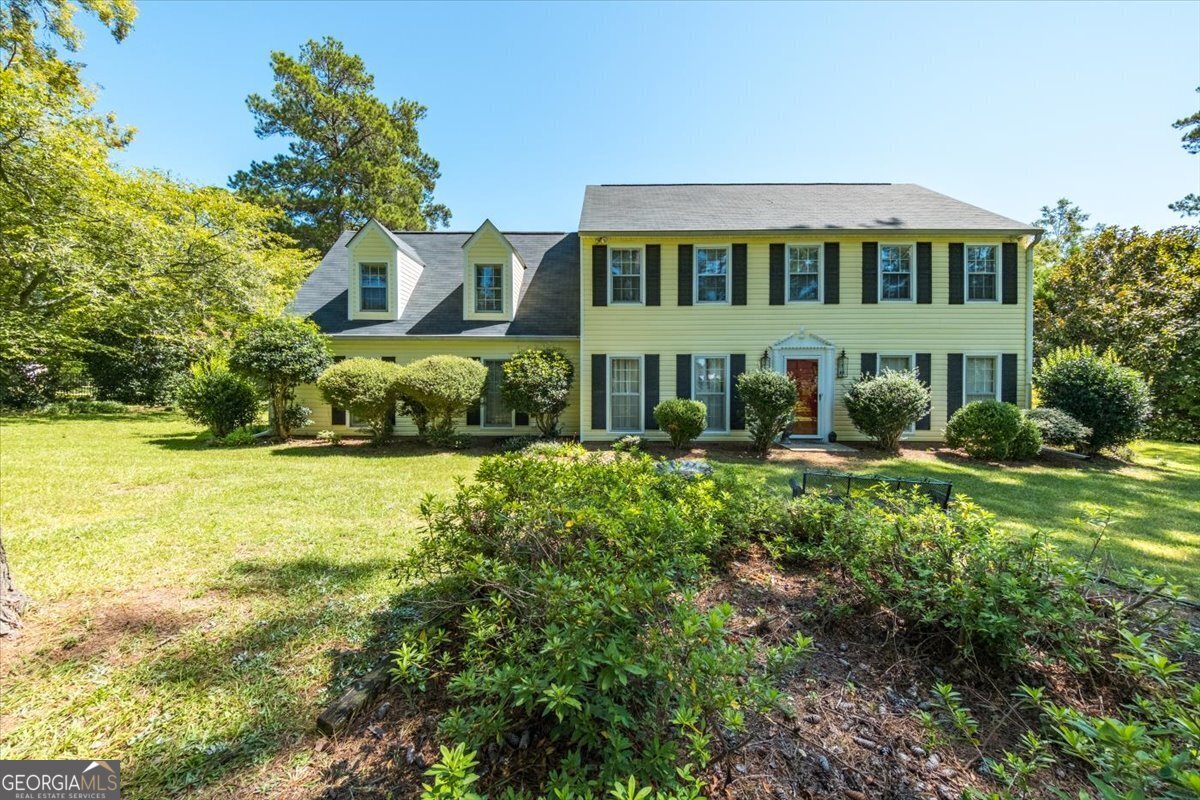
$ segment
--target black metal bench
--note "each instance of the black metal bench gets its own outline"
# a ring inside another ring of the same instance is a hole
[[[952,483],[940,480],[900,478],[876,475],[857,475],[849,473],[821,470],[803,472],[800,481],[793,477],[789,480],[794,498],[811,493],[819,493],[835,501],[842,502],[856,494],[860,495],[871,488],[881,486],[902,491],[916,490],[944,511],[951,501]]]

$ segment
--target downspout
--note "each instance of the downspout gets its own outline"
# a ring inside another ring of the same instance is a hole
[[[1025,403],[1026,410],[1032,408],[1033,379],[1034,305],[1033,299],[1034,289],[1034,250],[1037,243],[1041,240],[1043,233],[1040,231],[1032,236],[1025,250],[1026,272],[1026,331],[1025,352],[1026,380]]]
[[[579,440],[582,444],[585,440],[585,425],[583,401],[585,376],[589,387],[594,378],[590,373],[590,359],[585,357],[584,342],[584,334],[585,324],[584,311],[585,307],[583,291],[585,277],[584,272],[584,235],[578,234],[579,250],[579,310],[578,351],[580,379],[577,383],[578,395],[577,399]]]

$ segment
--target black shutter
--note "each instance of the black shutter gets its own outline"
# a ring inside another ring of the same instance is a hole
[[[607,359],[606,354],[592,354],[591,359],[591,428],[602,430],[607,429],[607,410],[606,406],[607,394],[606,382],[607,378]]]
[[[1017,354],[1003,354],[1001,358],[1001,401],[1008,403],[1017,404]]]
[[[527,412],[515,412],[515,426],[528,426],[530,423],[530,418]]]
[[[346,425],[348,421],[347,417],[346,410],[335,406],[331,408],[331,425]],[[333,356],[333,362],[336,363],[343,361],[345,356]]]
[[[730,421],[731,430],[745,430],[745,407],[737,387],[737,378],[746,371],[746,354],[731,354],[729,375],[731,384]]]
[[[931,386],[931,353],[916,353],[916,369],[919,380],[923,382],[926,386]],[[918,420],[915,427],[919,430],[931,430],[931,412],[926,414]]]
[[[606,306],[608,302],[608,263],[607,246],[598,244],[592,246],[592,282],[593,306]]]
[[[949,248],[949,304],[964,304],[964,245],[960,243],[950,243]]]
[[[824,246],[824,304],[838,304],[840,300],[840,244],[836,242],[826,242]]]
[[[388,414],[388,424],[394,427],[397,421],[397,418],[395,405],[393,405]],[[385,356],[381,358],[385,362],[396,363],[396,357],[389,356]]]
[[[877,353],[871,352],[863,352],[860,358],[860,372],[866,375],[872,375],[876,374],[877,368]]]
[[[949,353],[947,359],[947,404],[946,415],[947,421],[963,404],[963,353]]]
[[[676,388],[675,393],[677,398],[687,399],[691,399],[692,385],[691,371],[692,363],[692,358],[690,354],[677,354],[676,359]]]
[[[863,242],[862,247],[862,304],[874,304],[878,302],[878,242]]]
[[[644,354],[644,361],[644,429],[649,430],[658,430],[658,425],[654,418],[653,410],[659,404],[660,386],[660,359],[658,354]]]
[[[661,294],[661,247],[657,244],[647,244],[645,248],[645,278],[646,282],[645,291],[645,305],[650,306],[659,306]]]
[[[732,305],[747,305],[747,244],[732,244]]]
[[[678,260],[677,271],[678,275],[677,304],[681,306],[689,306],[693,304],[692,292],[693,248],[691,244],[680,244],[678,248]]]
[[[926,242],[917,242],[916,247],[917,275],[917,292],[916,303],[921,304],[932,304],[932,243]]]
[[[474,404],[467,409],[466,420],[467,425],[481,426],[481,398],[475,401]],[[471,357],[471,359],[478,362],[482,362],[482,357]],[[486,381],[485,386],[486,389]]]
[[[1017,245],[1013,243],[1003,243],[1001,249],[1002,291],[1002,304],[1017,304],[1018,286],[1018,264]]]
[[[769,247],[769,305],[784,305],[786,301],[786,274],[785,245],[781,243],[772,243]]]

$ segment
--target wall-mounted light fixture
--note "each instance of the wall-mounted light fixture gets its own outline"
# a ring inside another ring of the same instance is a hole
[[[836,364],[836,376],[839,378],[845,378],[847,374],[847,357],[844,348],[837,357]]]
[[[765,348],[760,357],[759,362],[759,366],[760,370],[766,370],[769,365],[769,350]]]
[[[596,241],[597,243],[602,245],[607,244],[607,237],[599,237]]]

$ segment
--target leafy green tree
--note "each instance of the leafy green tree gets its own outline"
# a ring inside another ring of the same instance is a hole
[[[284,441],[290,434],[290,424],[294,419],[294,391],[297,386],[316,381],[318,376],[332,363],[326,338],[311,321],[291,316],[282,317],[258,320],[242,330],[234,341],[229,358],[229,366],[233,371],[256,380],[262,385],[270,401],[271,419],[276,437]]]
[[[574,374],[574,366],[563,351],[552,349],[529,349],[517,353],[503,365],[504,377],[501,386],[501,394],[506,404],[518,412],[529,414],[535,422],[543,436],[557,436],[560,416],[569,403]]]
[[[1054,206],[1042,206],[1039,218],[1032,223],[1046,231],[1034,249],[1034,263],[1035,301],[1049,302],[1052,298],[1046,280],[1053,267],[1079,249],[1087,235],[1085,225],[1090,216],[1066,198],[1060,198]]]
[[[255,132],[261,139],[277,135],[291,140],[287,151],[270,161],[256,162],[230,179],[230,187],[261,205],[282,209],[287,215],[281,228],[307,247],[326,250],[346,228],[359,226],[372,216],[394,228],[420,230],[448,222],[450,211],[432,200],[435,184],[440,175],[438,162],[419,147],[418,124],[427,111],[424,105],[403,98],[389,104],[376,97],[374,79],[359,56],[346,52],[341,41],[328,37],[302,44],[298,58],[277,50],[270,55],[276,82],[270,99],[253,93],[246,102],[256,121]]]
[[[367,421],[375,444],[383,443],[392,433],[393,421],[400,390],[401,367],[393,363],[376,359],[352,358],[332,365],[317,378],[317,386],[326,402],[334,406],[347,409],[354,415]]]
[[[1188,116],[1173,123],[1173,127],[1184,131],[1181,139],[1184,150],[1190,154],[1200,154],[1200,110]],[[1200,196],[1196,193],[1190,193],[1180,200],[1169,205],[1170,210],[1174,211],[1185,217],[1200,217]],[[1195,90],[1200,93],[1200,86]]]
[[[1200,441],[1200,228],[1180,227],[1149,233],[1136,228],[1107,227],[1085,241],[1081,248],[1052,270],[1047,280],[1052,302],[1035,302],[1035,353],[1041,359],[1054,348],[1086,344],[1101,352],[1112,349],[1123,363],[1145,375],[1150,383],[1155,406],[1151,426],[1155,435],[1187,441]]]

